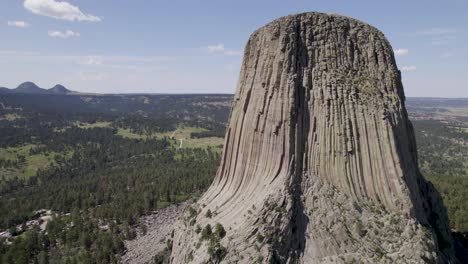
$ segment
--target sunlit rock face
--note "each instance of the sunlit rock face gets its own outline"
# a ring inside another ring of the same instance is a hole
[[[318,13],[305,13],[280,18],[259,29],[252,34],[245,48],[244,57],[226,136],[222,159],[216,178],[209,189],[175,227],[171,263],[205,263],[209,261],[227,263],[348,263],[442,263],[455,260],[445,209],[437,192],[419,173],[414,135],[405,107],[403,87],[391,46],[382,33],[368,24],[343,16]],[[226,236],[203,240],[198,230],[220,223],[226,231]]]

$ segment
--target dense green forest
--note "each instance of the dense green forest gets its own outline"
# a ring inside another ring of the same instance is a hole
[[[230,110],[232,95],[14,95],[0,95],[0,263],[117,263],[125,247],[123,241],[135,238],[137,229],[145,229],[141,217],[163,207],[195,197],[206,189],[214,177],[220,158],[225,126]],[[468,234],[468,152],[467,144],[468,128],[466,116],[453,109],[466,109],[463,100],[454,101],[452,106],[444,101],[430,100],[426,105],[423,99],[411,99],[409,108],[415,129],[421,170],[440,192],[447,207],[452,228],[463,235]]]
[[[447,207],[452,228],[466,234],[468,233],[468,201],[468,170],[468,127],[450,125],[439,121],[429,120],[423,120],[419,121],[413,121],[418,146],[419,164],[422,172],[425,177],[433,183],[441,194]]]
[[[3,237],[0,242],[0,263],[116,263],[124,249],[123,240],[135,238],[137,227],[141,227],[140,216],[151,213],[160,208],[195,196],[206,189],[215,174],[220,156],[220,134],[224,134],[224,123],[229,110],[226,106],[219,110],[217,101],[225,97],[185,96],[151,96],[143,98],[139,96],[104,96],[96,97],[23,95],[19,96],[2,96],[0,114],[0,231],[8,231],[15,238]],[[38,209],[50,210],[51,219],[42,233],[38,225],[28,225],[24,224],[39,219]],[[182,108],[169,107],[174,104],[183,104]],[[214,145],[204,144],[207,138]],[[180,141],[184,140],[186,147],[181,147]],[[141,106],[137,110],[133,104]]]

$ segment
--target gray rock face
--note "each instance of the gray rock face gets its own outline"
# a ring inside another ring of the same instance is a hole
[[[171,259],[171,263],[205,263],[209,261],[227,263],[440,263],[454,262],[453,244],[444,207],[436,190],[423,179],[418,169],[416,147],[412,128],[405,109],[403,88],[391,46],[381,32],[369,25],[347,17],[317,13],[305,13],[281,18],[261,28],[252,34],[245,48],[244,58],[226,136],[222,160],[216,178],[210,188],[176,225]],[[220,223],[228,234],[217,241],[227,250],[213,253],[213,241],[202,240],[196,226],[203,227]]]

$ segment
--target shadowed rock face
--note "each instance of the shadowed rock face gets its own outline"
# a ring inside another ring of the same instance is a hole
[[[193,207],[199,212],[197,216],[187,214],[176,225],[171,263],[204,263],[210,259],[216,261],[216,256],[207,253],[210,241],[202,242],[194,226],[221,223],[228,233],[220,242],[227,250],[222,263],[353,263],[402,263],[442,263],[454,260],[452,241],[445,209],[435,189],[423,179],[418,169],[416,148],[412,127],[405,110],[403,89],[391,46],[381,32],[367,24],[347,17],[317,13],[307,13],[279,18],[252,34],[245,48],[244,58],[226,136],[222,160],[215,180],[210,188]],[[213,213],[211,218],[205,216],[209,209]]]

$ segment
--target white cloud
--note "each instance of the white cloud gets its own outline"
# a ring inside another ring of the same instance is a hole
[[[415,71],[417,69],[416,66],[404,66],[400,69],[403,71]]]
[[[451,42],[455,41],[457,38],[457,36],[455,35],[441,35],[439,36],[432,36],[430,44],[434,46],[440,46],[447,45]]]
[[[453,34],[458,32],[458,30],[453,28],[443,28],[438,27],[434,28],[431,28],[416,32],[416,35],[420,35],[435,36],[446,35]]]
[[[429,44],[435,46],[439,46],[448,45],[449,43],[457,38],[457,33],[460,33],[460,30],[455,28],[434,27],[434,28],[425,29],[408,35],[408,36],[419,37],[429,38],[430,40]]]
[[[447,58],[454,57],[456,54],[452,52],[445,52],[441,54],[441,58],[445,59]]]
[[[225,52],[226,55],[231,56],[238,56],[242,55],[242,51],[233,50],[229,50]]]
[[[69,30],[67,30],[63,32],[59,31],[49,31],[48,34],[51,37],[61,38],[78,37],[80,36],[80,33]]]
[[[109,75],[105,73],[87,72],[79,71],[77,74],[80,79],[84,81],[103,81],[109,79]]]
[[[30,25],[30,24],[24,21],[9,21],[7,22],[8,26],[20,27],[21,28],[29,27]]]
[[[71,66],[76,65],[83,69],[104,70],[120,70],[122,69],[130,71],[147,72],[152,72],[161,71],[167,69],[170,64],[178,60],[178,57],[171,57],[163,56],[159,57],[151,56],[134,56],[128,55],[124,56],[120,55],[110,55],[90,54],[86,55],[46,54],[37,52],[8,50],[0,50],[0,59],[19,61],[27,63],[46,62]],[[65,34],[62,31],[61,34]]]
[[[158,71],[164,69],[164,66],[159,65],[159,63],[173,61],[175,58],[165,57],[147,57],[125,56],[111,56],[92,55],[88,56],[66,56],[73,60],[78,64],[82,65],[100,67],[100,68],[117,69],[139,70]]]
[[[71,4],[67,2],[62,1],[50,0],[24,0],[23,6],[30,11],[35,14],[54,18],[72,21],[82,21],[97,22],[101,21],[101,18],[90,14],[86,14],[81,11],[78,7]]]
[[[216,45],[210,45],[205,48],[211,53],[213,53],[224,52],[226,50],[224,44],[218,44]]]
[[[82,58],[79,62],[80,64],[87,65],[102,65],[103,63],[103,58],[100,56],[89,56]]]
[[[237,50],[235,50],[227,49],[224,44],[218,44],[214,45],[209,45],[201,48],[204,50],[209,53],[216,54],[223,54],[229,56],[237,56],[242,55],[242,52]]]
[[[400,49],[396,49],[394,52],[396,56],[404,56],[408,54],[409,52],[409,50],[408,49],[398,48]]]

